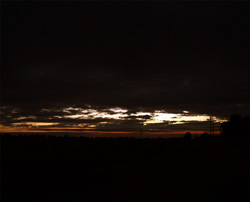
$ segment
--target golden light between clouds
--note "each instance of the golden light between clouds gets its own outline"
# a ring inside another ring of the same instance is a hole
[[[69,108],[58,109],[56,110],[46,109],[42,109],[42,111],[48,111],[61,112],[59,111],[66,112],[64,116],[55,115],[49,119],[55,118],[64,119],[62,118],[71,119],[77,119],[88,120],[100,118],[106,119],[110,119],[110,121],[115,120],[130,120],[132,119],[141,121],[142,125],[147,125],[167,122],[169,124],[184,124],[188,122],[202,122],[211,120],[209,115],[203,114],[193,114],[188,111],[183,111],[183,113],[168,113],[163,110],[155,110],[152,112],[148,112],[142,111],[134,113],[128,113],[127,109],[116,107],[117,108],[101,109],[86,109],[69,107]],[[37,122],[35,117],[31,117],[35,119],[34,121],[13,123],[14,126],[17,126],[25,124],[33,127],[46,126],[54,126],[60,123],[53,122],[55,123],[47,122]],[[82,124],[80,123],[75,126],[82,128],[94,128],[97,126],[94,124]],[[227,120],[220,119],[214,116],[212,117],[213,121],[218,122],[222,122]],[[105,121],[98,123],[102,125],[109,124],[109,122]],[[21,120],[27,117],[22,117],[18,119]],[[76,114],[71,114],[73,110]],[[30,116],[26,118],[31,118]]]

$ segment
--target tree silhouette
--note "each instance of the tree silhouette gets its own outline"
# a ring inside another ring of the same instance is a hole
[[[191,134],[190,132],[186,132],[184,136],[184,139],[191,140],[192,135]]]
[[[222,131],[222,135],[224,136],[237,137],[249,137],[250,135],[250,117],[248,116],[247,116],[243,118],[239,115],[237,114],[233,114],[232,116],[231,114],[230,120],[229,122],[225,122],[221,124]]]

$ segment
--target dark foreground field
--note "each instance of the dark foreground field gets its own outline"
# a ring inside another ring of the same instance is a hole
[[[148,200],[155,201],[159,200],[164,201],[249,201],[249,139],[231,139],[224,137],[210,137],[191,140],[177,139],[156,139],[152,140],[146,139],[104,139],[72,138],[36,136],[31,137],[25,136],[16,137],[1,136],[1,201],[8,201],[91,201],[96,200],[101,201],[120,200],[133,201]]]

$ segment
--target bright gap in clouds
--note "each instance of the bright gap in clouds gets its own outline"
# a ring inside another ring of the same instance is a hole
[[[167,113],[166,111],[162,110],[156,110],[153,112],[141,112],[131,113],[129,114],[127,109],[117,108],[112,108],[103,110],[91,109],[69,108],[64,108],[63,111],[67,113],[72,113],[72,110],[76,110],[78,114],[71,114],[60,117],[60,118],[85,119],[90,119],[103,118],[119,120],[125,120],[132,119],[132,117],[137,120],[141,120],[144,125],[159,123],[169,122],[169,123],[173,122],[173,124],[183,124],[186,122],[192,122],[196,121],[201,122],[210,120],[210,116],[209,116],[205,114],[193,114],[193,115],[187,111],[183,111],[183,113]],[[227,120],[223,120],[216,117],[212,117],[213,121],[218,122],[222,122]]]
[[[131,128],[129,127],[135,128],[139,126],[137,124],[147,126],[148,129],[153,128],[155,129],[161,126],[155,124],[163,124],[161,127],[168,125],[179,125],[186,124],[194,122],[205,122],[210,120],[210,116],[203,114],[194,114],[188,111],[184,111],[181,113],[169,113],[164,110],[145,111],[131,112],[127,109],[117,107],[113,108],[96,109],[90,108],[92,106],[88,106],[88,108],[76,108],[72,107],[66,108],[41,109],[41,117],[28,115],[26,116],[17,116],[13,119],[12,126],[17,127],[27,127],[29,128],[34,127],[45,128],[43,127],[52,128],[61,127],[66,129],[70,128],[87,129],[113,130],[118,129],[125,130]],[[228,120],[220,119],[216,117],[212,117],[214,122],[223,122]],[[47,113],[48,115],[45,119],[43,116]]]

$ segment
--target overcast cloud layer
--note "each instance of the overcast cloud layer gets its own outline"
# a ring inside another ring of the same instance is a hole
[[[41,109],[84,108],[89,105],[94,109],[108,109],[117,107],[127,109],[132,112],[153,112],[157,110],[163,110],[169,113],[182,113],[188,111],[195,114],[214,116],[224,120],[234,113],[249,115],[249,2],[91,2],[2,2],[2,45],[1,88],[2,124],[11,126],[14,121],[13,110],[17,108],[20,112],[19,117],[30,117],[35,116],[38,120],[49,122],[48,118],[52,118],[63,112],[51,110],[49,117]],[[135,127],[130,125],[140,121],[133,118],[133,122],[128,120],[115,120],[123,125],[118,130]],[[102,129],[115,130],[119,128],[114,124]],[[60,124],[64,127],[73,122],[65,119]],[[100,120],[96,118],[97,123],[111,120]],[[169,126],[161,125],[160,128]],[[191,122],[187,124],[196,125]]]

